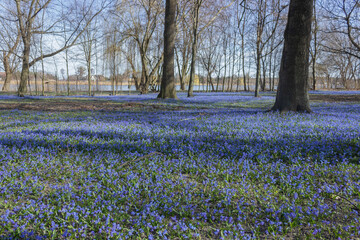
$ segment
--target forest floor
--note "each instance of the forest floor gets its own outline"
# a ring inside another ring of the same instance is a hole
[[[137,102],[123,103],[118,103],[101,101],[87,100],[82,100],[80,101],[76,99],[70,100],[66,100],[60,99],[49,102],[48,100],[26,101],[19,100],[15,102],[0,102],[0,110],[14,110],[14,109],[26,111],[45,111],[56,112],[79,111],[112,111],[135,110],[145,110],[149,111],[154,110],[178,110],[182,107],[175,107],[152,105]]]
[[[134,110],[158,111],[159,110],[181,110],[187,108],[184,106],[171,106],[159,104],[155,104],[140,102],[122,102],[114,101],[111,99],[80,97],[64,97],[46,98],[28,97],[26,98],[22,98],[0,99],[0,110],[12,110],[14,109],[26,111],[48,111],[55,112],[78,111],[111,111]],[[341,92],[335,95],[333,94],[327,94],[326,92],[322,94],[309,94],[310,101],[323,102],[360,102],[360,94],[341,94]],[[275,93],[266,93],[266,96],[275,96]]]
[[[360,239],[360,92],[310,92],[312,114],[290,113],[281,114],[267,111],[275,102],[275,93],[262,93],[262,98],[254,98],[252,93],[196,93],[194,98],[187,98],[185,93],[178,93],[179,100],[157,100],[156,94],[86,97],[82,96],[62,97],[48,97],[32,96],[24,98],[0,94],[0,239],[226,239]]]

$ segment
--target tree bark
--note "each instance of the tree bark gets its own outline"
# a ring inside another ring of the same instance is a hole
[[[199,15],[200,5],[198,1],[196,1],[194,8],[193,19],[194,17],[193,28],[193,39],[191,51],[192,53],[191,57],[190,76],[188,91],[188,97],[193,97],[193,86],[195,79],[195,65],[197,49],[198,31],[199,19]]]
[[[66,41],[66,44],[55,51],[48,54],[43,55],[33,58],[30,62],[30,55],[31,41],[33,34],[37,34],[33,25],[33,24],[37,17],[39,12],[44,11],[52,1],[50,0],[43,1],[37,0],[33,0],[29,6],[26,14],[21,10],[23,2],[29,2],[27,1],[19,1],[15,1],[16,7],[16,15],[23,44],[23,56],[21,56],[22,60],[22,68],[20,82],[17,95],[22,97],[26,94],[27,90],[27,81],[28,83],[30,69],[29,68],[37,62],[46,58],[52,57],[71,47],[75,45],[78,39],[84,32],[87,28],[91,21],[103,11],[106,8],[103,4],[101,7],[96,13],[91,15],[89,19],[85,22],[82,28],[80,24],[75,26],[74,30],[71,34],[73,37],[71,41]],[[42,31],[40,35],[44,34]],[[53,27],[56,25],[54,22]]]
[[[175,20],[176,14],[176,4],[177,6],[176,0],[166,0],[165,18],[164,41],[164,54],[163,69],[163,73],[160,90],[158,97],[163,99],[170,98],[177,99],[176,92],[176,82],[174,74],[174,58],[175,48],[176,26]]]
[[[288,15],[288,20],[284,36],[285,38],[284,46],[281,63],[279,84],[277,92],[276,101],[271,110],[275,111],[285,112],[289,111],[306,112],[311,112],[308,95],[309,58],[309,52],[311,37],[311,30],[313,7],[313,0],[291,0]]]
[[[10,91],[10,86],[12,79],[12,74],[10,66],[9,60],[8,58],[4,58],[3,63],[5,72],[5,76],[4,85],[3,83],[2,91]]]
[[[29,77],[29,72],[30,64],[29,66],[30,50],[30,43],[27,43],[27,41],[24,41],[23,59],[22,64],[22,68],[20,80],[20,84],[18,90],[18,96],[20,97],[24,97],[24,95],[27,91],[27,85]]]

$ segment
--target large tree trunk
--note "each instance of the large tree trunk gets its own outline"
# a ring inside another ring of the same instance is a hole
[[[4,63],[5,77],[4,83],[2,89],[2,91],[10,91],[10,86],[12,78],[12,74],[10,66],[9,60],[8,58],[4,58],[3,63]]]
[[[18,96],[22,97],[26,94],[27,90],[27,85],[29,77],[29,70],[30,66],[29,62],[30,54],[30,43],[28,43],[24,42],[23,59],[22,64],[22,68],[20,80],[20,84],[18,90]]]
[[[182,86],[180,86],[182,91],[185,91],[186,89],[186,76],[187,78],[186,73],[186,69],[184,66],[181,72],[180,85]]]
[[[146,71],[146,65],[144,62],[142,65],[142,72],[140,81],[139,88],[141,94],[147,94],[149,89],[148,88],[148,77]]]
[[[280,76],[275,105],[271,110],[283,112],[290,111],[307,112],[311,112],[308,96],[309,57],[309,50],[311,38],[311,28],[313,8],[313,0],[291,0],[289,9],[287,26],[285,32],[285,39],[280,71]]]
[[[175,21],[176,9],[176,0],[166,0],[165,22],[164,37],[164,52],[163,73],[160,91],[158,98],[177,98],[176,93],[176,82],[174,74],[174,53],[175,47],[176,25]]]
[[[2,91],[8,92],[9,90],[10,92],[10,87],[12,78],[12,74],[10,73],[6,73],[5,71],[6,75],[2,89]]]

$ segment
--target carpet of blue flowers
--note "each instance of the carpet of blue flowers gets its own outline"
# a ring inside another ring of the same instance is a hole
[[[249,95],[233,94],[201,94],[188,100],[182,93],[179,101],[156,101],[156,95],[105,97],[99,99],[119,102],[140,102],[146,105],[179,106],[178,110],[161,109],[155,110],[137,108],[114,112],[59,112],[6,110],[0,111],[0,239],[196,239],[331,238],[351,239],[360,237],[360,103],[332,103],[316,102],[312,103],[313,114],[289,114],[270,113],[263,111],[274,103],[274,95],[256,99]]]

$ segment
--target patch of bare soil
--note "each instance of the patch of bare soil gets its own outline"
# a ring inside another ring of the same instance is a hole
[[[310,100],[320,101],[333,102],[360,102],[360,94],[356,95],[331,95],[319,94],[317,95],[310,95]]]
[[[56,112],[79,111],[112,111],[135,110],[144,110],[148,111],[157,110],[181,110],[186,108],[179,106],[168,106],[160,105],[144,104],[135,102],[123,103],[124,104],[118,103],[107,102],[95,101],[63,101],[55,102],[45,102],[23,103],[0,103],[0,110],[14,110],[14,109],[30,111],[47,111]]]

